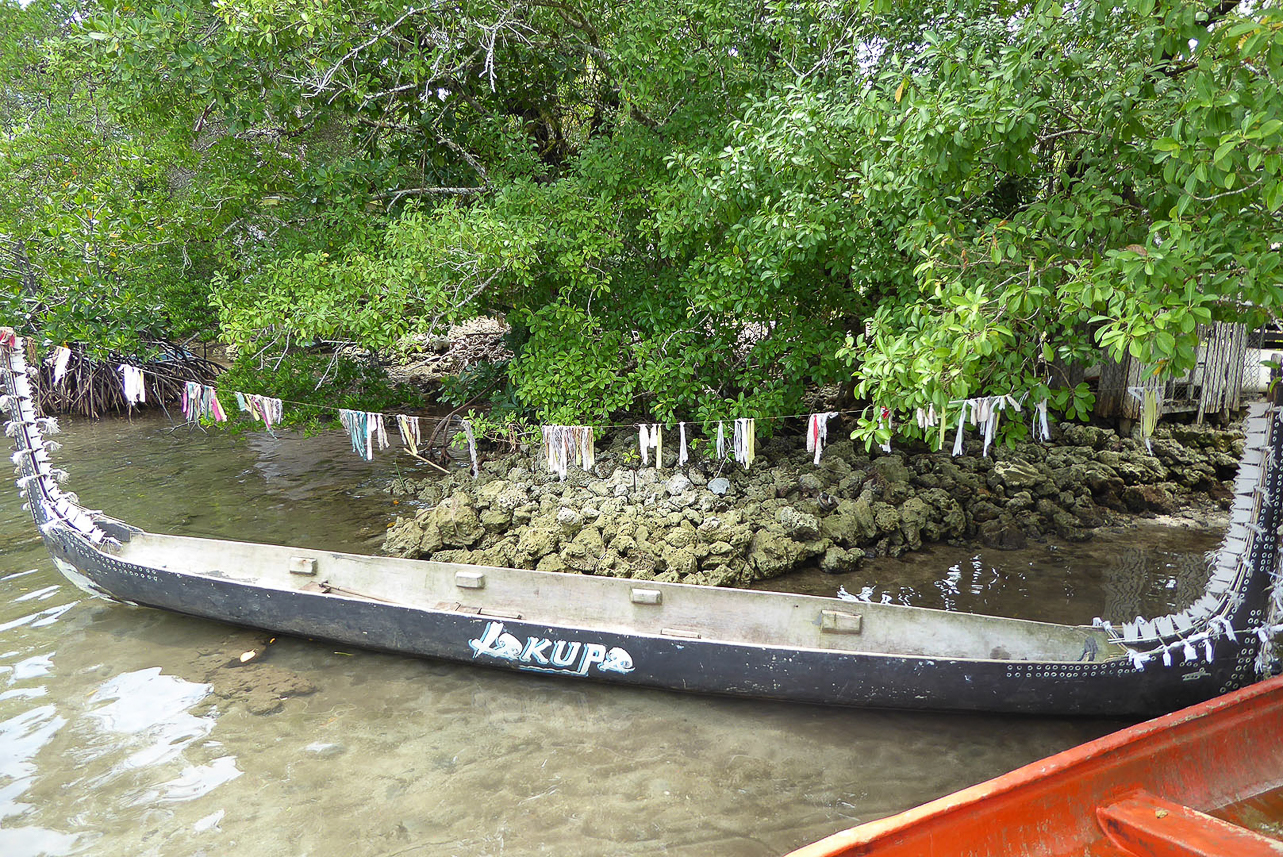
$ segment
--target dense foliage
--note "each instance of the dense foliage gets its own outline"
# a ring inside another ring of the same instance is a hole
[[[552,422],[599,420],[629,409],[667,420],[795,413],[809,384],[853,380],[858,400],[902,409],[990,392],[1049,394],[1062,412],[1085,414],[1091,397],[1061,383],[1063,367],[1128,353],[1161,371],[1182,371],[1195,361],[1195,325],[1214,319],[1274,317],[1280,303],[1283,188],[1283,13],[1276,3],[1096,0],[1082,2],[759,0],[460,0],[413,6],[381,0],[249,0],[61,3],[0,1],[0,97],[4,104],[0,189],[2,311],[51,337],[121,347],[141,333],[223,337],[252,357],[350,343],[378,352],[480,313],[506,313],[518,349],[507,375],[517,401]]]

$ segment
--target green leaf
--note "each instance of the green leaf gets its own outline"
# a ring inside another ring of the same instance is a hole
[[[1278,212],[1283,203],[1283,181],[1276,180],[1266,186],[1264,193],[1264,201],[1269,212],[1274,213]]]
[[[1271,119],[1262,124],[1256,131],[1259,137],[1269,137],[1273,135],[1283,128],[1283,120],[1277,119]]]

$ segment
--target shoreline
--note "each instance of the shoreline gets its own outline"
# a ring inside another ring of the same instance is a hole
[[[835,575],[857,570],[866,559],[896,557],[939,543],[1015,550],[1050,539],[1077,542],[1089,540],[1098,528],[1147,519],[1177,527],[1214,529],[1223,525],[1243,441],[1241,431],[1177,425],[1158,428],[1150,455],[1141,442],[1095,426],[1055,426],[1052,443],[995,448],[988,457],[907,450],[866,454],[844,439],[827,447],[817,467],[799,437],[777,436],[762,444],[752,470],[700,458],[676,469],[674,450],[665,450],[664,468],[636,467],[636,433],[620,431],[601,440],[592,473],[572,468],[563,483],[549,472],[540,454],[520,454],[484,462],[478,481],[464,470],[431,480],[396,479],[387,489],[394,497],[415,498],[424,507],[391,523],[382,549],[389,555],[454,562],[709,585],[746,586],[810,566]]]

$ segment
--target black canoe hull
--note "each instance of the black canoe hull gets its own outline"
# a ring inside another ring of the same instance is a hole
[[[1063,664],[870,654],[604,632],[339,597],[329,594],[271,589],[235,580],[189,575],[125,562],[96,550],[77,535],[60,529],[45,536],[53,558],[72,567],[98,589],[122,601],[260,629],[360,647],[574,680],[594,680],[651,688],[841,706],[1034,714],[1144,717],[1198,702],[1253,681],[1254,645],[1247,639],[1234,646],[1220,640],[1214,661],[1138,670],[1125,660]],[[616,649],[628,654],[629,670],[602,669],[603,656]],[[511,636],[534,655],[486,643],[502,635]]]

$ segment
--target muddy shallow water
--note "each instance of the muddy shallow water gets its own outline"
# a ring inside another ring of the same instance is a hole
[[[903,809],[1109,731],[1119,722],[854,711],[698,697],[539,678],[371,653],[260,633],[86,597],[57,575],[11,489],[0,498],[0,854],[10,857],[45,855],[397,855],[775,855],[843,827]],[[394,506],[381,487],[408,461],[389,452],[368,464],[354,457],[337,431],[314,436],[189,432],[151,419],[66,423],[58,461],[85,502],[148,529],[375,553]],[[1074,546],[1037,545],[1011,555],[943,547],[839,577],[804,572],[783,582],[787,588],[832,596],[839,586],[867,598],[1075,621],[1180,604],[1214,533],[1140,527]],[[238,657],[248,649],[263,653],[244,666]]]

